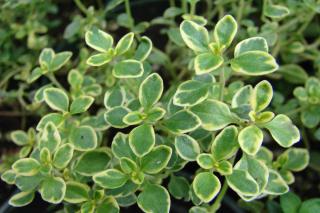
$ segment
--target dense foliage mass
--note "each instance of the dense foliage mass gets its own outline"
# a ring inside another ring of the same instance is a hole
[[[6,1],[1,5],[0,54],[0,107],[5,109],[11,106],[12,112],[23,118],[21,129],[10,132],[10,140],[21,148],[19,152],[3,154],[1,168],[2,180],[17,187],[20,191],[11,197],[9,204],[20,208],[32,202],[36,193],[40,193],[42,199],[52,204],[63,203],[62,212],[119,212],[121,208],[137,205],[143,212],[162,213],[169,212],[175,200],[182,200],[190,204],[190,213],[214,212],[218,210],[226,193],[233,191],[240,200],[238,205],[252,212],[270,211],[310,213],[320,211],[320,198],[305,200],[288,188],[295,183],[295,173],[304,170],[310,162],[310,151],[320,139],[320,81],[318,77],[320,69],[320,26],[319,22],[320,2],[316,0],[271,0],[256,1],[232,0],[228,1],[172,0],[162,16],[147,21],[137,22],[133,17],[135,11],[131,7],[129,0],[112,0],[106,6],[101,0],[87,8],[80,0],[73,1],[78,8],[67,16],[71,23],[63,17],[57,17],[59,5],[52,1],[28,0],[24,1]],[[30,125],[24,124],[31,114],[37,118],[37,122]],[[118,8],[123,8],[125,12],[110,16]],[[148,35],[148,29],[162,29],[158,32]],[[314,150],[313,155],[319,160],[320,153]],[[310,166],[319,172],[319,164]],[[57,28],[59,36],[51,35]]]

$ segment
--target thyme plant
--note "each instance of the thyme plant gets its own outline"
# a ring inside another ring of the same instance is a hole
[[[227,192],[233,190],[247,207],[267,198],[274,201],[281,195],[279,207],[285,212],[297,212],[306,213],[320,206],[318,199],[303,201],[289,189],[295,181],[294,173],[302,171],[308,166],[310,158],[307,130],[320,139],[319,121],[320,88],[319,73],[319,38],[309,45],[303,33],[319,12],[319,4],[316,0],[292,1],[265,1],[260,5],[261,25],[257,25],[250,19],[259,7],[254,1],[214,1],[185,0],[169,2],[171,6],[162,15],[148,22],[137,22],[133,17],[129,0],[112,0],[104,9],[87,8],[80,0],[74,0],[82,15],[77,14],[64,32],[64,38],[81,44],[76,51],[55,51],[44,44],[36,62],[20,78],[21,86],[18,97],[24,109],[41,116],[36,125],[10,132],[10,140],[21,148],[15,160],[3,169],[1,178],[8,184],[15,185],[20,191],[9,200],[10,205],[18,207],[30,204],[38,192],[44,201],[53,204],[63,203],[63,212],[119,212],[123,209],[136,204],[144,212],[160,213],[169,212],[174,198],[191,203],[190,213],[218,211]],[[117,25],[127,29],[127,34],[115,34],[104,20],[104,16],[119,6],[123,5],[126,12],[119,15],[116,21]],[[156,47],[157,37],[153,39],[144,33],[149,27],[165,25],[161,36],[169,38],[166,47]],[[299,64],[302,60],[310,60],[317,70],[314,76],[304,70]],[[279,81],[290,84],[292,88],[289,95],[272,87]],[[208,8],[206,12],[197,14],[197,5],[201,4]],[[305,20],[299,16],[305,11],[311,12]],[[27,92],[35,88],[28,96],[30,103],[24,101]],[[35,32],[26,31],[23,35],[33,36]],[[5,7],[15,7],[9,1]],[[9,101],[9,93],[4,89],[6,96]],[[290,36],[297,30],[297,36]]]

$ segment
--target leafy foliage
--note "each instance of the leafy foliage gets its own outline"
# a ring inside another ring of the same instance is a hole
[[[104,7],[87,7],[79,0],[74,1],[82,14],[73,15],[63,34],[64,39],[62,46],[57,38],[48,39],[47,33],[56,28],[47,17],[57,9],[53,3],[33,0],[24,2],[8,1],[0,8],[4,25],[1,29],[0,43],[4,50],[0,58],[0,69],[6,72],[1,73],[0,90],[1,104],[11,106],[20,105],[24,122],[28,114],[39,116],[37,123],[26,131],[25,126],[7,134],[12,142],[21,148],[13,160],[5,156],[0,169],[2,180],[11,185],[16,185],[20,191],[11,197],[9,204],[18,207],[30,204],[38,192],[45,202],[56,204],[63,203],[63,212],[119,212],[123,208],[135,205],[145,212],[162,213],[171,211],[172,197],[194,204],[188,212],[217,212],[228,188],[236,193],[240,199],[239,205],[253,212],[262,212],[274,208],[280,211],[305,213],[316,212],[320,207],[318,197],[304,201],[291,190],[295,180],[294,174],[310,167],[320,169],[314,161],[320,153],[316,150],[310,154],[309,150],[316,146],[309,141],[320,140],[320,128],[319,31],[310,29],[318,24],[315,18],[320,12],[317,1],[265,1],[261,4],[250,1],[210,1],[190,0],[172,1],[162,16],[147,22],[136,23],[132,16],[129,0],[112,0]],[[147,37],[149,27],[161,27],[161,35],[167,39],[163,48],[153,36]],[[118,15],[114,21],[111,17],[117,6],[124,6],[126,12]],[[206,5],[207,12],[197,14],[197,3]],[[35,12],[34,16],[26,17],[17,14],[28,9]],[[28,42],[24,50],[16,49],[15,38],[21,43]],[[5,14],[16,10],[16,20]],[[74,45],[71,51],[60,50]],[[187,164],[196,168],[190,172]],[[26,21],[20,25],[17,20]],[[60,51],[46,47],[51,46]]]

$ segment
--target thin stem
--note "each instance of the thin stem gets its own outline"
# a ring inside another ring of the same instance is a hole
[[[66,90],[64,88],[58,81],[53,74],[49,73],[51,74],[47,75],[47,76],[53,84],[63,90]]]
[[[20,72],[20,70],[17,70],[15,71],[10,72],[4,77],[3,78],[0,82],[0,89],[11,77]]]
[[[221,201],[222,201],[226,193],[228,188],[228,184],[226,180],[225,180],[223,184],[222,188],[217,198],[216,197],[214,204],[210,206],[208,210],[210,213],[214,213],[215,212],[219,209],[221,205]]]
[[[226,178],[225,179],[225,180],[221,190],[218,196],[215,201],[208,209],[209,212],[212,213],[216,212],[220,207],[221,205],[221,203],[226,193],[228,188],[228,184]],[[236,157],[237,153],[231,158],[230,162],[233,166]]]
[[[187,1],[185,0],[181,0],[181,2],[182,6],[181,6],[184,13],[185,14],[187,14],[188,13],[187,8]]]
[[[304,106],[297,108],[288,112],[284,113],[285,114],[288,116],[293,115],[300,112],[306,108],[307,107]]]
[[[190,7],[190,14],[192,18],[195,14],[196,10],[196,3],[192,3]]]
[[[222,67],[222,70],[220,72],[219,81],[220,89],[219,100],[222,101],[223,101],[224,92],[225,84],[225,78],[224,71],[224,67]]]
[[[125,9],[126,13],[131,21],[130,21],[129,25],[130,23],[130,29],[132,29],[134,25],[134,19],[133,19],[131,10],[130,5],[130,0],[125,0]]]
[[[280,38],[277,42],[276,46],[274,47],[271,54],[275,57],[277,56],[280,50],[281,44]]]
[[[170,7],[174,7],[175,5],[175,0],[169,0],[170,6]]]
[[[242,18],[244,8],[245,4],[244,5],[244,0],[240,0],[239,7],[237,10],[238,11],[236,17],[237,23],[238,21],[239,25]]]
[[[300,21],[299,18],[294,18],[296,19],[293,19],[289,22],[287,24],[283,25],[282,26],[278,28],[277,33],[279,33],[283,31],[287,31],[286,30]]]
[[[74,0],[75,3],[82,13],[83,12],[87,17],[88,15],[89,14],[87,9],[83,3],[82,4],[81,0]]]
[[[307,134],[306,130],[303,126],[301,129],[301,134],[303,143],[304,143],[306,148],[309,149],[310,147],[310,145],[308,144],[310,144]]]
[[[314,11],[311,15],[310,13],[310,15],[306,22],[304,22],[304,24],[298,29],[297,33],[302,34],[300,33],[304,33],[302,32],[307,28],[314,17],[315,15]]]

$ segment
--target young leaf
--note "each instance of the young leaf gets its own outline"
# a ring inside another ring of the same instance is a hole
[[[190,189],[189,184],[187,179],[181,176],[179,176],[171,175],[171,177],[168,185],[168,189],[170,193],[174,198],[179,199],[185,198],[189,197],[189,191]]]
[[[180,135],[175,138],[175,146],[176,150],[181,158],[188,161],[195,161],[200,153],[200,147],[197,141],[191,137],[187,135],[183,134],[184,135]]]
[[[94,201],[88,201],[84,203],[81,205],[81,213],[95,213],[95,207],[96,209]]]
[[[143,75],[144,69],[142,63],[136,60],[131,59],[127,59],[120,62],[115,65],[113,71],[113,75],[118,78],[135,78],[140,77]]]
[[[32,83],[38,79],[44,74],[47,72],[47,71],[40,68],[41,67],[35,67],[37,68],[33,69],[30,75],[27,80],[28,83]]]
[[[173,98],[173,104],[179,106],[185,107],[186,106],[193,106],[198,104],[204,101],[208,96],[209,92],[210,84],[206,84],[200,81],[194,80],[188,80],[179,85],[179,86]]]
[[[231,68],[236,72],[242,73],[242,74],[255,76],[262,75],[270,74],[278,69],[278,65],[272,55],[269,54],[263,51],[248,51],[250,52],[246,52],[231,60]]]
[[[62,52],[61,52],[57,54],[56,53],[52,60],[50,64],[49,70],[52,72],[56,71],[58,70],[68,62],[72,55],[72,52],[66,51]]]
[[[63,123],[64,119],[63,115],[59,113],[50,113],[48,114],[41,118],[41,119],[38,124],[36,128],[36,130],[40,131],[44,131],[43,130],[48,123],[51,122],[57,127],[61,125]]]
[[[281,208],[284,213],[298,213],[299,207],[300,209],[301,203],[302,203],[300,198],[293,192],[288,192],[285,194],[280,196],[280,202]]]
[[[234,56],[235,58],[239,56],[244,53],[251,51],[262,51],[267,53],[268,51],[268,45],[266,40],[262,37],[253,37],[243,40],[236,45],[234,52]]]
[[[161,76],[156,73],[154,73],[150,75],[141,83],[139,90],[139,100],[142,106],[147,110],[152,106],[158,102],[162,94],[163,90],[163,82]]]
[[[195,57],[194,65],[196,74],[199,75],[200,75],[211,72],[217,69],[222,65],[224,61],[222,57],[220,55],[216,55],[210,52],[206,52],[200,54]]]
[[[63,179],[59,177],[47,177],[42,183],[40,187],[39,191],[41,195],[42,199],[50,203],[56,204],[61,203],[65,195],[66,189],[66,185]]]
[[[279,70],[276,72],[281,73],[281,74],[284,79],[290,83],[295,84],[303,84],[307,81],[308,77],[308,74],[305,69],[304,69],[300,66],[296,64],[285,64],[287,65],[280,66]],[[300,88],[302,88],[301,86]]]
[[[101,187],[109,189],[113,189],[118,188],[125,184],[127,182],[128,178],[129,177],[125,174],[124,174],[118,170],[114,169],[109,169],[107,170],[102,172],[94,175],[93,178],[94,182]]]
[[[73,153],[74,149],[72,144],[67,143],[58,148],[54,155],[53,161],[53,165],[57,168],[62,169],[66,167],[69,163],[71,160],[73,156]]]
[[[69,203],[75,204],[84,202],[88,200],[89,200],[89,195],[90,187],[85,184],[83,184],[79,182],[74,181],[70,181],[66,183],[66,192],[64,198],[64,200],[68,202]]]
[[[51,164],[52,160],[51,158],[51,154],[48,148],[42,148],[40,152],[40,162],[42,165],[46,165]]]
[[[197,162],[200,167],[204,169],[212,169],[214,167],[215,161],[212,156],[211,154],[202,153],[197,156]]]
[[[94,98],[93,98],[89,96],[82,96],[77,98],[76,98],[72,103],[70,107],[70,113],[73,114],[83,113],[83,112],[87,111],[94,101]]]
[[[207,100],[191,108],[191,111],[200,118],[202,127],[206,130],[211,131],[215,131],[223,128],[234,121],[234,120],[228,106],[224,103],[216,100]]]
[[[276,18],[279,19],[284,17],[288,15],[289,15],[290,12],[288,8],[284,6],[280,5],[276,5],[268,3],[263,9],[263,14],[268,17],[272,18]]]
[[[215,138],[211,147],[211,152],[213,156],[213,158],[217,161],[228,159],[234,155],[238,149],[239,145],[238,144],[237,138],[238,132],[237,128],[235,126],[231,126],[224,128]]]
[[[68,75],[67,79],[69,84],[70,84],[72,88],[80,88],[82,86],[84,79],[83,73],[82,75],[78,70],[74,69],[72,69],[68,74]]]
[[[16,194],[10,198],[9,203],[10,205],[16,207],[20,207],[25,206],[29,204],[33,201],[34,197],[34,191],[23,191]]]
[[[134,59],[139,61],[142,62],[147,59],[147,58],[150,54],[152,50],[152,46],[153,46],[152,42],[148,37],[144,36],[142,37],[141,38],[140,43],[137,48],[135,52]]]
[[[48,148],[48,150],[53,154],[58,147],[61,142],[61,138],[59,132],[57,128],[52,122],[48,122],[45,127],[41,135],[40,142],[40,148]]]
[[[111,159],[110,154],[106,152],[101,150],[94,150],[92,151],[84,152],[79,158],[74,168],[74,171],[82,175],[87,176],[91,176],[99,172],[103,171],[107,168],[109,164]]]
[[[314,198],[307,200],[303,202],[299,210],[299,213],[312,213],[317,212],[320,207],[320,199],[318,198]]]
[[[120,211],[117,201],[112,197],[107,197],[96,207],[95,212],[98,213],[119,213]]]
[[[265,80],[260,82],[254,88],[251,100],[251,105],[254,111],[259,112],[265,109],[270,103],[272,99],[273,95],[273,91],[272,86],[268,81]]]
[[[122,87],[118,87],[118,86],[114,88],[113,89],[106,92],[104,98],[104,106],[108,109],[110,109],[114,107],[121,106],[123,105],[126,99],[125,92],[124,88]]]
[[[53,59],[55,54],[53,50],[54,49],[48,48],[44,48],[41,52],[39,58],[39,63],[42,69],[44,69],[48,70],[52,60]]]
[[[139,195],[137,201],[138,205],[144,212],[161,213],[169,213],[170,207],[170,203],[171,203],[169,194],[165,188],[159,185],[151,184],[149,184],[144,187],[142,192]]]
[[[12,168],[16,174],[27,176],[32,176],[36,174],[40,169],[40,165],[38,161],[32,158],[24,158],[16,161],[12,166]]]
[[[69,136],[69,141],[74,145],[74,149],[80,151],[88,151],[96,148],[97,144],[97,137],[96,133],[92,127],[88,126],[79,126],[81,127],[77,127],[72,130]]]
[[[269,174],[269,170],[267,166],[262,162],[250,156],[244,155],[242,157],[234,167],[234,169],[237,169],[245,171],[255,180],[258,185],[258,187],[259,193],[262,193],[266,186],[267,186]]]
[[[251,85],[247,85],[239,89],[233,96],[232,101],[232,105],[231,103],[232,108],[235,108],[240,107],[245,105],[249,105],[251,97],[252,97],[252,92],[253,90]]]
[[[133,42],[134,37],[134,33],[130,32],[132,33],[129,33],[123,36],[118,42],[115,48],[115,50],[117,55],[121,55],[127,52],[130,48]]]
[[[116,158],[120,159],[124,157],[131,158],[129,159],[134,159],[135,157],[135,155],[131,149],[131,147],[130,147],[127,135],[124,134],[120,132],[119,131],[113,139],[111,147],[112,151]]]
[[[22,191],[32,191],[36,190],[36,189],[40,184],[44,178],[44,176],[39,173],[35,174],[37,175],[30,176],[26,176],[18,175],[16,177],[15,183],[18,188]]]
[[[138,111],[134,111],[129,113],[124,117],[123,118],[123,122],[128,125],[136,125],[141,123],[142,121],[143,123],[144,118],[144,114]]]
[[[184,110],[180,110],[167,119],[163,121],[163,125],[169,130],[172,132],[177,133],[181,133],[181,134],[189,132],[194,130],[199,127],[199,126],[201,122],[199,118],[193,113],[189,111]]]
[[[151,174],[156,174],[166,167],[170,159],[172,153],[172,149],[168,146],[164,145],[160,145],[156,147],[150,152],[141,158],[141,170],[146,173]]]
[[[110,62],[113,58],[113,56],[114,56],[112,52],[104,52],[106,53],[101,53],[95,54],[91,56],[87,59],[86,63],[91,66],[101,66],[105,64]]]
[[[141,157],[145,155],[151,151],[155,143],[155,134],[152,126],[150,125],[144,124],[142,125],[137,127],[132,130],[129,135],[129,144],[132,150],[137,156]]]
[[[119,128],[123,128],[127,126],[127,124],[123,122],[124,117],[129,113],[130,113],[130,111],[127,107],[119,106],[111,109],[103,115],[107,123],[111,125],[112,127]]]
[[[253,125],[246,127],[240,131],[238,138],[239,144],[242,150],[246,153],[250,155],[254,155],[258,152],[263,140],[263,134],[261,130],[257,127]]]
[[[257,195],[258,192],[259,194],[259,187],[255,180],[254,179],[247,171],[236,169],[234,169],[232,174],[227,176],[226,176],[228,184],[234,191],[241,195],[248,196],[253,196]]]
[[[152,123],[153,123],[161,119],[166,113],[166,112],[163,108],[159,107],[154,107],[150,109],[147,114],[146,119],[148,121]]]
[[[180,32],[183,39],[187,46],[191,49],[197,52],[205,52],[208,50],[209,38],[208,31],[203,26],[199,25],[194,22],[185,20],[181,23],[180,28]]]
[[[225,176],[226,175],[231,175],[233,170],[232,165],[229,161],[225,160],[218,162],[218,164],[219,165],[215,166],[215,168],[220,174]]]
[[[85,36],[85,40],[88,46],[100,52],[106,52],[111,48],[113,44],[113,40],[112,36],[107,33],[106,33],[99,29],[95,28],[94,28],[91,30],[86,32]]]
[[[269,122],[264,125],[269,131],[274,139],[280,146],[285,147],[289,147],[296,143],[300,140],[300,134],[298,129],[286,115],[281,114],[276,116],[273,120]]]
[[[268,184],[267,185],[264,191],[266,193],[272,195],[279,195],[287,193],[289,189],[288,185],[286,183],[278,172],[274,170],[270,169],[269,172]]]
[[[11,132],[10,136],[11,136],[12,141],[19,146],[23,146],[29,143],[29,139],[27,134],[23,131],[21,130],[18,130]]]
[[[54,88],[48,88],[44,90],[44,99],[47,104],[54,110],[65,112],[69,111],[68,110],[69,104],[69,99],[67,95],[62,89]]]
[[[120,158],[120,166],[123,172],[127,174],[131,174],[133,172],[137,171],[137,165],[134,161],[129,158],[125,157],[121,157],[123,158]]]
[[[193,182],[193,188],[196,195],[204,202],[210,202],[219,192],[221,188],[221,185],[219,179],[214,175],[210,172],[203,172],[198,174],[197,174]]]
[[[309,163],[309,158],[310,160],[309,153],[306,149],[300,148],[291,148],[287,150],[284,153],[279,156],[279,158],[284,158],[285,160],[283,164],[282,163],[282,168],[296,172],[301,171],[305,169]]]
[[[13,170],[9,170],[5,171],[3,174],[2,172],[1,179],[8,184],[15,184],[16,174]]]
[[[229,46],[232,42],[237,32],[237,28],[238,28],[236,20],[230,15],[227,15],[223,17],[223,18],[219,20],[214,29],[214,41],[218,43],[219,47],[224,49]]]

